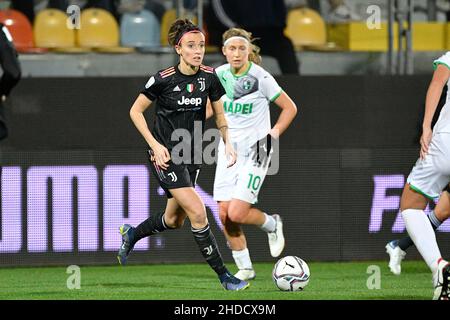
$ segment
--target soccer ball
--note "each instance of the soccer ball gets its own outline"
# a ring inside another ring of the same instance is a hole
[[[278,260],[273,269],[272,276],[275,283],[278,288],[283,291],[300,291],[304,289],[309,282],[310,276],[310,271],[307,263],[303,260],[295,256],[287,256]]]

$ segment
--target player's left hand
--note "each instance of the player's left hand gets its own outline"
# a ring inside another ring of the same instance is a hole
[[[257,167],[263,167],[267,166],[268,162],[269,162],[270,156],[273,152],[272,145],[272,139],[274,139],[270,133],[267,136],[259,140],[251,147],[252,153],[251,152],[252,159]]]
[[[229,142],[228,141],[225,145],[225,149],[226,157],[228,161],[227,168],[231,167],[232,166],[236,163],[237,159],[237,155],[235,150],[234,149],[233,145]]]
[[[420,139],[420,143],[421,147],[420,152],[420,158],[423,160],[428,153],[428,149],[431,141],[432,136],[432,132],[431,128],[424,128],[423,131],[422,135]]]

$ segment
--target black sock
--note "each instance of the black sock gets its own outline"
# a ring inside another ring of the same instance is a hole
[[[168,227],[167,227],[164,221],[164,213],[157,213],[159,214],[152,215],[147,219],[140,224],[135,228],[135,241],[139,241],[141,239],[163,231],[167,229],[172,229]]]
[[[405,251],[411,246],[415,244],[409,236],[402,239],[398,240],[398,246],[404,251]],[[440,221],[439,221],[434,212],[433,210],[428,216],[428,218],[434,231],[435,230],[443,223]]]
[[[191,228],[196,242],[203,256],[208,263],[215,272],[220,276],[227,272],[226,268],[218,248],[216,240],[212,232],[208,223],[203,229],[197,229]]]

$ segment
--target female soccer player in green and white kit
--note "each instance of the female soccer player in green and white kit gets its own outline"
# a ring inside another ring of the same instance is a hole
[[[237,145],[236,151],[238,155],[236,164],[232,167],[226,168],[225,164],[227,160],[224,151],[224,142],[220,141],[214,187],[214,199],[219,202],[220,217],[224,227],[224,232],[239,270],[235,276],[243,280],[249,280],[254,279],[256,275],[252,265],[245,237],[240,225],[245,224],[258,226],[268,234],[271,255],[276,258],[282,253],[285,244],[282,221],[278,214],[269,215],[253,206],[257,201],[258,195],[268,170],[272,151],[272,139],[277,139],[288,127],[297,113],[297,107],[291,99],[280,87],[276,81],[268,72],[258,65],[261,59],[258,53],[260,49],[252,44],[252,38],[250,33],[242,29],[233,28],[226,31],[223,35],[223,51],[228,63],[215,69],[222,84],[226,91],[226,95],[222,98],[231,141]],[[282,109],[281,113],[276,124],[271,128],[269,105],[272,101]],[[211,115],[210,108],[207,116]]]
[[[450,179],[450,109],[449,102],[450,97],[447,93],[447,100],[432,131],[431,127],[432,119],[439,101],[443,87],[450,81],[450,51],[433,62],[435,70],[427,92],[425,107],[425,113],[423,121],[423,131],[420,141],[421,145],[420,156],[407,179],[402,195],[400,204],[402,216],[409,235],[431,271],[433,276],[434,292],[434,300],[449,300],[450,264],[442,258],[432,226],[433,220],[437,220],[436,216],[428,218],[424,212],[425,207],[429,201],[438,197]]]

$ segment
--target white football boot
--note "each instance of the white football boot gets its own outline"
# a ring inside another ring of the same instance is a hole
[[[272,215],[276,222],[276,227],[274,231],[268,233],[268,237],[270,250],[272,257],[278,257],[282,252],[284,248],[285,244],[285,240],[283,232],[283,225],[281,217],[277,214]]]
[[[390,242],[385,246],[386,250],[390,257],[389,264],[390,271],[395,275],[400,275],[401,273],[401,263],[404,258],[405,258],[406,252],[401,249],[396,243],[395,240]]]
[[[449,296],[450,292],[449,293],[450,270],[450,263],[442,259],[439,259],[437,272],[433,275],[434,289],[435,287],[434,293],[433,300],[449,300]]]
[[[254,270],[252,269],[240,269],[234,276],[239,279],[245,281],[247,281],[252,280],[256,278],[256,274]]]

